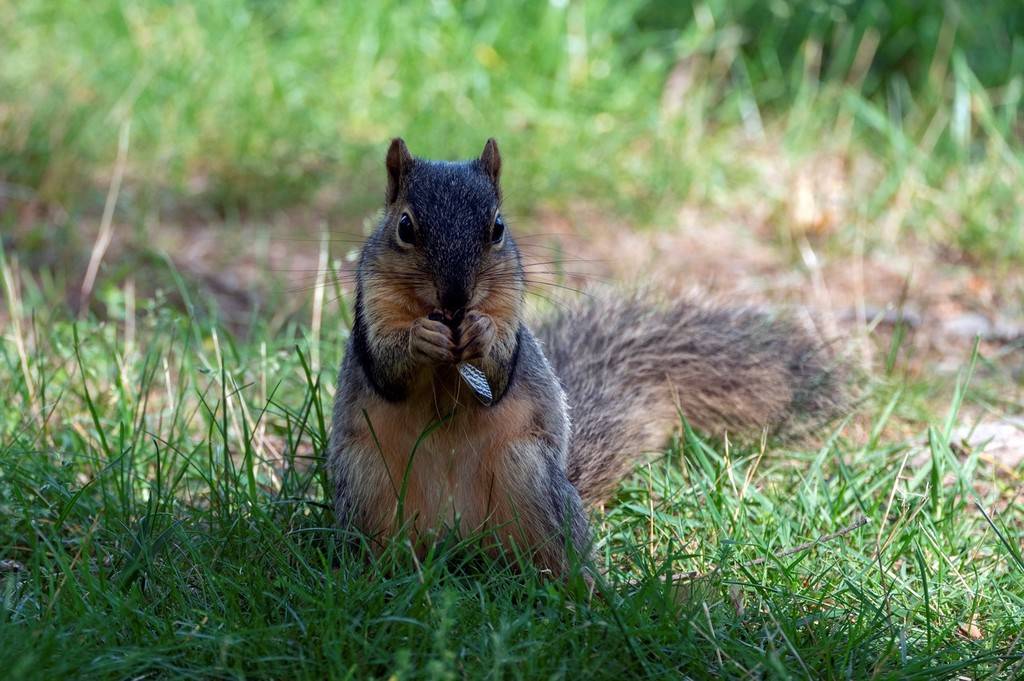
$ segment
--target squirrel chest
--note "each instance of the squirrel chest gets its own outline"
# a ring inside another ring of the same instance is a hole
[[[515,520],[517,513],[510,491],[517,481],[538,464],[529,457],[527,448],[518,448],[517,443],[533,435],[536,428],[535,404],[511,394],[493,407],[481,407],[467,394],[439,425],[434,399],[412,399],[397,403],[375,399],[366,404],[366,414],[373,432],[364,418],[357,426],[361,466],[374,466],[387,481],[373,492],[366,490],[366,523],[376,530],[386,532],[395,522],[401,508],[401,522],[410,522],[416,534],[456,529],[467,533],[485,527],[495,527]]]

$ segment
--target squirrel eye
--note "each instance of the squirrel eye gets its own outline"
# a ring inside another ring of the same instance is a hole
[[[499,214],[495,219],[491,234],[491,244],[500,244],[504,238],[505,232],[505,226],[502,218]]]
[[[397,236],[399,241],[402,245],[411,246],[415,245],[416,241],[416,233],[410,217],[407,213],[403,213],[399,220],[397,231]]]

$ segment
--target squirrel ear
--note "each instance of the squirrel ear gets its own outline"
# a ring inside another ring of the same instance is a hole
[[[501,168],[501,159],[496,140],[490,137],[487,141],[481,154],[479,161],[482,168],[491,179],[497,189],[498,186]]]
[[[394,138],[391,143],[386,156],[386,165],[388,173],[387,200],[388,204],[394,203],[398,197],[405,177],[413,163],[413,158],[402,138]]]

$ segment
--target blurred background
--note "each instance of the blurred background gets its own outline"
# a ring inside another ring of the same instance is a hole
[[[417,155],[446,158],[474,157],[490,135],[499,139],[505,161],[506,210],[530,257],[550,262],[559,287],[544,292],[554,305],[596,281],[638,280],[672,291],[695,287],[745,299],[806,305],[872,369],[891,370],[898,354],[906,371],[921,376],[950,373],[966,361],[975,338],[981,337],[995,405],[1019,405],[1024,337],[1024,204],[1021,200],[1024,120],[1024,4],[1014,0],[973,3],[902,0],[528,1],[505,8],[481,1],[339,3],[310,1],[222,0],[215,2],[0,1],[0,220],[4,266],[17,292],[4,305],[43,306],[115,320],[139,308],[168,305],[220,322],[243,338],[256,318],[274,333],[309,323],[312,308],[332,325],[345,318],[346,271],[383,198],[383,154],[390,136],[402,135]]]

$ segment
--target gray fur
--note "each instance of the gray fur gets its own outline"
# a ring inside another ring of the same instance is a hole
[[[541,324],[538,335],[552,365],[566,391],[574,426],[567,473],[587,504],[604,500],[643,454],[662,448],[681,411],[695,429],[712,434],[728,433],[742,437],[756,436],[763,429],[785,438],[802,437],[838,413],[844,403],[843,370],[809,334],[789,319],[748,307],[714,307],[689,299],[659,304],[642,295],[604,292]]]

